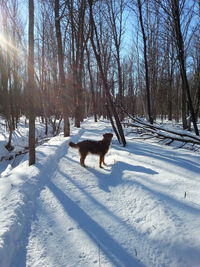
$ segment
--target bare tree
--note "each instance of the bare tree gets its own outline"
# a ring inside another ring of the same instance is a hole
[[[125,1],[123,0],[118,1],[118,2],[111,0],[112,1],[107,1],[108,13],[108,19],[111,29],[115,50],[114,55],[116,59],[117,64],[118,80],[118,101],[120,106],[123,106],[123,97],[124,95],[123,90],[122,75],[121,58],[120,51],[121,53],[122,36],[124,31],[123,26],[123,22],[125,5]],[[123,117],[123,114],[120,110],[120,118],[122,121]]]
[[[93,12],[93,0],[88,0],[89,7],[90,25],[90,39],[91,43],[96,59],[98,67],[100,72],[104,90],[107,98],[109,111],[111,110],[110,115],[111,121],[112,123],[112,114],[113,114],[115,119],[116,125],[116,127],[113,127],[113,131],[114,130],[119,141],[121,143],[122,143],[124,147],[126,144],[125,135],[124,137],[123,129],[121,124],[115,107],[110,93],[108,83],[103,69],[101,55],[101,50],[100,43],[96,26],[94,19]],[[95,36],[95,40],[94,42],[94,38]],[[96,45],[95,43],[96,40]]]
[[[194,36],[194,49],[195,47],[194,56],[194,62],[196,62],[195,70],[194,76],[195,74],[196,87],[195,100],[195,114],[196,120],[198,119],[198,115],[200,110],[200,38],[199,40],[200,32],[200,1],[198,1],[199,6],[198,7],[198,19],[197,30]]]
[[[62,106],[64,122],[64,136],[66,137],[70,135],[70,129],[69,118],[68,116],[69,112],[67,107],[68,103],[67,101],[66,84],[64,69],[64,56],[62,44],[62,37],[60,23],[61,18],[59,15],[60,5],[59,0],[55,0],[54,4],[55,4],[54,8],[55,16],[55,25],[56,29],[57,45],[58,60],[59,70],[60,86],[61,88]]]
[[[91,95],[93,105],[94,121],[97,122],[97,103],[95,95],[94,83],[94,79],[91,65],[91,59],[90,52],[88,47],[86,47],[87,57],[88,65],[88,69],[90,81],[90,87],[91,93],[92,97]]]
[[[186,71],[185,56],[185,50],[182,32],[181,33],[180,16],[180,9],[179,4],[180,6],[180,1],[178,0],[171,0],[170,2],[171,6],[172,18],[173,22],[173,26],[176,39],[176,42],[178,57],[180,67],[181,79],[182,77],[183,94],[185,93],[187,94],[188,104],[191,115],[191,119],[193,123],[194,128],[196,135],[200,135],[197,127],[193,105],[190,93],[190,89]]]
[[[80,122],[83,120],[84,112],[83,85],[84,58],[84,54],[88,37],[86,33],[86,26],[85,21],[87,2],[86,0],[82,0],[74,1],[70,0],[69,2],[68,0],[69,17],[71,32],[71,37],[70,35],[71,43],[71,70],[73,78],[74,103],[75,109],[75,126],[80,128]]]
[[[137,0],[138,9],[139,13],[139,19],[142,32],[143,42],[143,51],[145,67],[145,74],[146,90],[147,104],[147,108],[149,121],[152,125],[153,123],[153,118],[151,108],[150,92],[149,79],[148,61],[147,54],[147,38],[145,32],[143,21],[142,4],[140,0]]]
[[[21,68],[17,55],[18,47],[20,46],[19,41],[19,34],[21,25],[18,17],[19,13],[17,0],[12,0],[10,6],[7,1],[3,0],[0,7],[0,13],[3,18],[1,28],[1,33],[4,38],[1,38],[0,49],[1,64],[0,65],[0,104],[1,108],[0,112],[4,117],[6,121],[8,132],[9,130],[9,136],[8,141],[5,147],[10,151],[14,148],[11,144],[12,138],[12,134],[17,126],[18,121],[20,113],[20,90],[22,77],[20,72]]]
[[[28,65],[28,78],[29,98],[29,165],[31,165],[35,164],[35,122],[34,95],[34,0],[29,0],[29,44]]]

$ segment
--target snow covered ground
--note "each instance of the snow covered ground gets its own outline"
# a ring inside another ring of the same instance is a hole
[[[98,157],[90,155],[85,160],[87,168],[80,167],[77,149],[68,148],[69,139],[75,142],[86,139],[100,140],[103,133],[112,131],[110,124],[106,122],[95,123],[91,120],[85,120],[80,130],[73,128],[71,138],[64,138],[62,134],[52,138],[47,142],[37,148],[37,162],[35,166],[28,167],[27,154],[23,157],[17,166],[10,164],[0,174],[0,267],[26,267],[89,267],[97,266],[105,267],[124,266],[128,267],[147,266],[165,266],[196,267],[200,265],[200,152],[194,152],[162,145],[153,140],[134,139],[132,134],[127,135],[127,144],[125,148],[119,145],[114,136],[111,147],[105,159],[109,166],[102,169],[98,168]]]

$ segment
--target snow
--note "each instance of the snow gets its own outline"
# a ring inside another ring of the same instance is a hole
[[[69,141],[75,142],[86,139],[100,140],[103,133],[112,131],[109,121],[100,121],[95,124],[91,118],[84,121],[80,129],[72,128],[72,133],[70,137],[64,138],[62,133],[36,148],[37,163],[33,166],[28,166],[27,154],[20,157],[20,161],[16,164],[1,162],[3,166],[0,178],[0,267],[12,266],[44,267],[103,266],[107,267],[122,266],[166,266],[195,267],[200,266],[200,238],[199,234],[200,220],[200,153],[163,145],[152,139],[144,140],[133,138],[134,134],[127,134],[127,144],[125,148],[119,145],[115,136],[105,159],[108,165],[103,170],[98,167],[98,156],[88,155],[85,162],[88,168],[80,167],[78,151],[67,146]],[[26,138],[26,132],[17,139],[20,145]],[[42,132],[42,126],[38,124],[38,133]],[[0,154],[5,153],[2,148]]]

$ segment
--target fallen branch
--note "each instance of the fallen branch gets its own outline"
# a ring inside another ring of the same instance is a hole
[[[14,152],[13,150],[12,155],[10,152],[7,156],[3,156],[0,158],[0,162],[2,162],[4,160],[12,160],[21,155],[25,154],[29,152],[29,147],[25,146],[26,147],[20,146],[24,149]],[[50,140],[50,138],[46,138],[38,140],[36,139],[35,145],[36,143],[36,146],[39,146]]]
[[[188,133],[179,132],[172,130],[166,129],[154,124],[154,125],[151,124],[147,122],[145,122],[138,118],[136,118],[132,116],[122,107],[120,107],[123,111],[133,122],[134,123],[129,123],[123,122],[124,126],[131,127],[137,127],[142,129],[145,130],[146,133],[144,134],[148,135],[149,132],[155,135],[153,136],[156,137],[161,137],[164,139],[169,139],[171,140],[167,143],[170,144],[175,141],[178,141],[184,143],[183,146],[187,143],[190,143],[194,145],[199,145],[200,147],[200,137],[198,137]]]
[[[172,141],[177,141],[185,143],[191,143],[196,145],[200,145],[200,140],[198,140],[198,139],[186,134],[180,133],[174,131],[163,129],[160,127],[150,125],[145,125],[145,123],[141,122],[142,125],[130,123],[124,123],[124,125],[134,127],[138,127],[143,129],[147,132],[153,133],[155,138],[157,136],[162,137],[166,139],[170,139],[171,141],[170,143],[174,142]],[[166,134],[166,132],[169,133],[171,134]],[[147,134],[146,132],[145,134]]]

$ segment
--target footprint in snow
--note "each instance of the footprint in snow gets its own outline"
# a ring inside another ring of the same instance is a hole
[[[139,223],[144,220],[141,218],[139,218],[134,221],[137,223]]]
[[[83,253],[79,255],[79,258],[85,258],[87,256]]]

